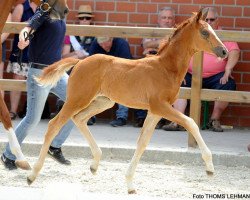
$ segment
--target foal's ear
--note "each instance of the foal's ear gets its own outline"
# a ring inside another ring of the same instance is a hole
[[[203,8],[205,9],[200,9],[198,13],[197,12],[196,21],[198,22],[200,20],[206,21],[204,20],[206,19],[209,9],[207,8]]]

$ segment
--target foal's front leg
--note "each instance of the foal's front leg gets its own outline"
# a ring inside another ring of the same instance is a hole
[[[214,168],[212,158],[212,154],[211,152],[205,143],[200,133],[199,128],[192,118],[189,117],[180,112],[173,108],[170,104],[163,102],[160,103],[156,102],[153,105],[151,109],[153,109],[154,113],[158,114],[171,121],[175,122],[184,127],[187,131],[191,133],[197,142],[199,147],[201,151],[202,157],[206,165],[206,171],[208,175],[213,174],[214,172]],[[157,105],[161,105],[162,106],[157,106]]]
[[[146,118],[142,130],[141,128],[141,133],[138,139],[137,143],[137,147],[126,174],[126,180],[129,194],[133,194],[136,193],[136,190],[134,186],[133,185],[133,179],[136,167],[139,162],[140,159],[148,144],[149,143],[155,128],[156,124],[158,123],[161,118],[160,116],[154,115],[148,111],[147,117]]]

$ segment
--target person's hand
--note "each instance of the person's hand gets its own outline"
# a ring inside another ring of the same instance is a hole
[[[20,33],[19,35],[19,39],[18,46],[20,50],[21,48],[21,50],[28,46],[29,44],[29,40],[26,40],[25,37],[27,34],[23,34],[26,32],[28,33],[30,30],[30,28],[29,27],[25,27]]]
[[[223,76],[220,80],[220,84],[226,84],[228,81],[229,77],[233,78],[231,75],[231,70],[226,70]]]
[[[89,54],[84,50],[76,50],[75,52],[78,58],[84,58],[88,56]]]
[[[184,77],[183,84],[186,85],[186,81]]]
[[[21,39],[23,38],[19,39],[18,46],[20,50],[21,48],[21,50],[28,46],[29,44],[29,40],[25,41],[25,39]]]

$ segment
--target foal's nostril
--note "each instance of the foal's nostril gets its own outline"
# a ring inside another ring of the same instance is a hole
[[[213,48],[213,51],[218,57],[225,58],[227,57],[228,53],[227,49],[224,48],[220,46],[216,46],[218,47]]]

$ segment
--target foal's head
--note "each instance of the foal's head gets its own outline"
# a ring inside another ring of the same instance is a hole
[[[223,58],[227,57],[228,52],[227,50],[210,25],[207,23],[205,21],[208,11],[208,9],[205,9],[201,10],[193,17],[192,22],[193,25],[197,31],[192,32],[194,40],[193,39],[195,50],[200,51],[205,51],[209,53],[212,53],[219,57]]]
[[[70,11],[69,10],[67,4],[67,0],[42,0],[43,2],[48,3],[51,8],[50,13],[50,17],[53,19],[64,19],[66,14]]]

